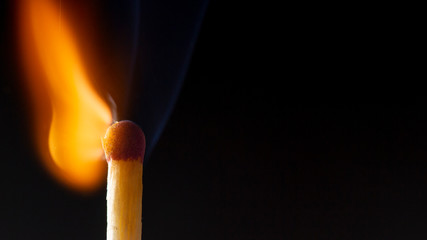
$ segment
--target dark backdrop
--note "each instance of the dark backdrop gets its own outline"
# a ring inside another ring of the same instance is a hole
[[[426,173],[427,169],[427,118],[424,93],[418,94],[415,86],[407,91],[407,81],[413,78],[413,69],[420,65],[405,52],[415,50],[405,39],[417,39],[417,31],[395,19],[396,15],[386,11],[389,6],[366,4],[346,6],[309,4],[277,6],[266,3],[241,4],[224,1],[210,1],[183,85],[165,128],[144,167],[144,211],[143,230],[145,239],[420,239],[426,239],[427,209]],[[1,120],[0,229],[3,239],[105,239],[105,189],[88,198],[69,192],[51,180],[39,166],[29,140],[29,118],[22,112],[26,104],[19,98],[21,92],[17,78],[19,70],[9,36],[11,26],[10,3],[2,2],[1,27],[1,87],[0,92]],[[129,116],[140,124],[149,126],[140,114],[142,109],[130,110]]]

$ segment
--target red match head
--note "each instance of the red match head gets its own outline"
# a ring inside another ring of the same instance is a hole
[[[145,136],[143,132],[139,126],[132,122],[127,120],[122,120],[124,121],[117,122],[110,126],[107,130],[104,138],[102,142],[106,157],[107,162],[111,160],[135,161],[140,160],[142,164],[144,156],[145,150]]]

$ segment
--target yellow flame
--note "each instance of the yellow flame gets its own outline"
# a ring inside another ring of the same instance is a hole
[[[105,162],[101,161],[103,154],[100,140],[107,128],[112,123],[112,113],[108,106],[96,92],[91,85],[74,37],[58,4],[49,0],[23,0],[19,10],[20,32],[24,60],[28,74],[31,99],[35,105],[37,136],[37,142],[47,169],[63,183],[77,190],[87,191],[92,190],[104,182],[106,172]],[[51,124],[47,128],[46,124]]]

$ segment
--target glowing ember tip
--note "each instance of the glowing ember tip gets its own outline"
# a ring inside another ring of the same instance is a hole
[[[141,161],[142,164],[145,151],[145,136],[143,132],[139,126],[132,122],[127,120],[117,122],[112,125],[108,128],[104,137],[102,143],[105,153],[107,162],[111,160],[136,161]]]

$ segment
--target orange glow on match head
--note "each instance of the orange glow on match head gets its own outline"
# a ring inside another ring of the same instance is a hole
[[[108,128],[104,138],[103,139],[103,146],[105,153],[107,162],[111,160],[130,161],[140,161],[142,164],[143,160],[145,151],[145,136],[143,132],[139,126],[132,122],[127,120],[117,122],[112,125]]]
[[[41,0],[22,0],[19,9],[19,34],[28,82],[30,98],[34,105],[37,143],[43,158],[43,162],[49,171],[60,181],[73,189],[85,192],[95,189],[105,181],[106,169],[105,163],[102,159],[103,155],[101,140],[112,121],[112,114],[110,108],[97,93],[91,84],[89,74],[81,56],[81,51],[78,47],[74,36],[65,15],[64,9],[60,10],[59,1]]]

